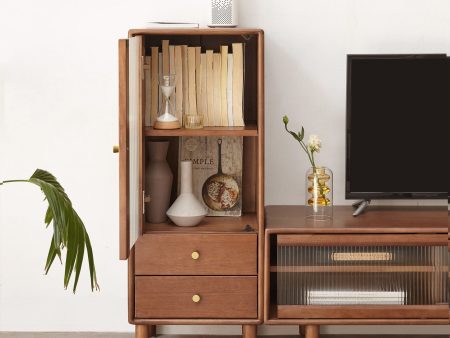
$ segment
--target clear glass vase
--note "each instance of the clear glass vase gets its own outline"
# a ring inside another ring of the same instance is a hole
[[[306,173],[305,182],[306,192],[305,190],[306,210],[306,218],[317,221],[328,221],[332,220],[333,214],[333,173],[328,167],[310,167]]]

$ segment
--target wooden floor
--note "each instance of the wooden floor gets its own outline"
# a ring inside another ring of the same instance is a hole
[[[0,338],[132,338],[135,336],[130,333],[34,333],[12,332],[0,332]],[[379,337],[388,338],[437,338],[450,337],[447,335],[321,335],[321,338],[375,338]],[[206,335],[159,335],[158,338],[232,338],[242,338],[242,336],[228,336]],[[280,336],[259,336],[262,338],[270,337],[283,338],[287,338],[300,337],[295,335],[284,336]]]

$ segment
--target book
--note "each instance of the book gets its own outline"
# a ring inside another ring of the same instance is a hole
[[[180,46],[174,46],[175,62],[175,72],[176,76],[175,93],[175,108],[176,116],[182,124],[183,112],[183,73],[182,68],[183,70],[182,47]]]
[[[162,64],[163,70],[163,75],[169,75],[170,73],[170,64],[169,45],[169,40],[162,40],[162,60],[163,66]]]
[[[233,90],[232,92],[233,86],[233,55],[229,54],[228,56],[227,73],[227,108],[228,126],[234,126],[233,115]]]
[[[208,114],[207,91],[207,71],[206,54],[201,52],[200,57],[200,90],[198,90],[198,93],[200,93],[200,100],[198,104],[198,113],[203,115],[203,117],[204,125],[208,125]]]
[[[153,125],[157,119],[159,106],[159,87],[158,83],[159,65],[159,47],[151,47],[151,75],[152,73],[151,80],[151,100],[150,98],[151,106],[151,125]]]
[[[213,117],[214,122],[213,126],[221,126],[221,55],[218,53],[214,53],[213,56]]]
[[[151,56],[145,56],[144,59],[144,65],[145,97],[144,118],[144,123],[145,127],[148,127],[152,125],[151,122]]]
[[[213,50],[206,50],[206,78],[207,88],[207,117],[205,126],[214,126],[214,102],[213,98],[214,98],[213,94],[214,90],[214,83],[213,78],[214,80],[213,67]]]
[[[196,47],[188,47],[188,87],[189,103],[189,107],[188,114],[195,115],[197,114],[197,108],[196,101],[197,103],[196,88]]]
[[[158,75],[157,79],[158,85],[158,114],[164,102],[163,101],[163,95],[160,87],[159,80],[161,77],[163,73],[163,53],[160,52],[159,54],[158,71]]]
[[[183,45],[181,46],[182,54],[182,84],[183,96],[182,115],[184,116],[189,110],[189,104],[188,77],[188,47],[187,45]]]
[[[170,75],[176,74],[175,69],[175,46],[173,45],[169,45],[169,74],[172,74]]]
[[[241,216],[242,212],[242,174],[243,152],[243,137],[181,137],[180,142],[180,160],[191,160],[193,164],[192,181],[193,179],[193,192],[198,199],[204,204],[208,211],[208,216]]]
[[[232,43],[233,55],[233,117],[233,126],[244,126],[243,111],[243,101],[244,79],[244,66],[243,43]]]
[[[200,74],[201,52],[201,47],[195,47],[195,76],[196,96],[197,114],[202,114],[200,111],[200,106],[201,96],[200,98],[201,92]]]
[[[229,126],[228,119],[227,99],[228,71],[227,67],[228,63],[228,46],[224,45],[226,46],[221,46],[220,50],[221,58],[221,88],[220,86],[221,94],[221,100],[220,121],[220,126]]]

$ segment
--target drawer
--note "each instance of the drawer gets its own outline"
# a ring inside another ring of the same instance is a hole
[[[193,277],[181,276],[135,276],[135,318],[183,318],[208,319],[213,318],[224,319],[257,318],[257,277],[226,277],[212,276],[208,277],[198,276]]]
[[[135,248],[136,252],[135,259],[135,275],[257,275],[257,234],[146,234],[137,241]]]

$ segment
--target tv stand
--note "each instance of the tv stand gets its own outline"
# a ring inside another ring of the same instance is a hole
[[[352,206],[357,209],[353,212],[353,216],[357,216],[364,212],[365,209],[370,205],[371,201],[370,199],[365,199],[354,203]]]

